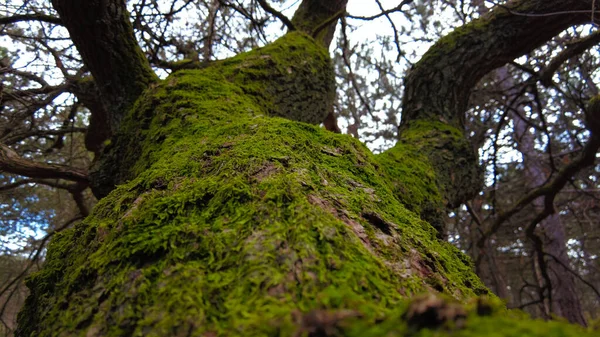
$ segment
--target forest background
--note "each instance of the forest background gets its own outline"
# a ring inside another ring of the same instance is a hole
[[[581,154],[590,135],[584,122],[587,102],[598,93],[598,45],[600,38],[592,11],[589,24],[572,27],[528,55],[519,58],[487,75],[472,93],[466,122],[472,147],[477,147],[485,174],[485,189],[470,201],[447,211],[441,236],[472,257],[477,273],[491,290],[506,301],[509,308],[520,308],[540,318],[562,317],[579,324],[595,324],[600,314],[600,261],[598,165],[580,165],[567,173],[565,186],[545,193],[554,193],[554,209],[548,211],[541,198],[522,198],[536,193],[549,182],[565,175],[564,169]],[[0,5],[0,145],[4,155],[13,154],[30,162],[68,165],[76,172],[85,171],[93,162],[93,147],[85,137],[90,117],[85,85],[72,84],[88,74],[56,13],[46,1],[9,1]],[[496,7],[504,6],[503,1],[364,1],[350,1],[347,13],[343,16],[330,49],[336,70],[337,96],[333,114],[324,127],[352,135],[364,142],[377,153],[394,145],[400,119],[404,76],[432,44],[447,33]],[[158,74],[165,77],[185,59],[207,64],[267,44],[285,32],[285,25],[275,14],[282,13],[291,16],[300,1],[204,1],[137,1],[127,1],[138,42]],[[0,333],[10,335],[15,328],[16,315],[27,293],[23,280],[44,262],[46,244],[52,236],[84,218],[96,202],[85,182],[2,170],[0,177]]]

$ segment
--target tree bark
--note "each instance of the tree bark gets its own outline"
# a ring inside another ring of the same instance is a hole
[[[57,235],[50,246],[45,268],[28,281],[32,293],[21,316],[18,336],[184,335],[190,332],[200,335],[302,335],[303,329],[321,329],[309,325],[312,317],[361,318],[367,322],[392,313],[406,295],[435,290],[461,299],[488,293],[474,274],[464,255],[448,244],[436,240],[432,229],[408,211],[394,198],[376,160],[358,140],[288,119],[267,117],[268,109],[278,110],[278,106],[259,93],[268,89],[275,68],[302,82],[290,82],[306,96],[294,98],[326,112],[327,107],[318,103],[333,93],[333,88],[311,91],[315,75],[333,71],[325,49],[304,34],[292,32],[271,45],[202,70],[180,71],[146,92],[122,124],[121,133],[132,142],[114,141],[120,151],[135,142],[142,156],[128,168],[133,177],[100,201],[91,216],[74,228]],[[128,167],[129,162],[120,162],[121,168]]]
[[[111,132],[116,131],[122,118],[133,103],[148,86],[157,79],[135,38],[124,0],[91,0],[87,1],[67,0],[53,0],[52,4],[59,14],[62,23],[68,30],[71,38],[80,54],[85,65],[92,74],[108,112],[107,121],[90,127],[109,128]]]
[[[437,292],[462,300],[489,292],[475,275],[466,256],[448,243],[437,240],[435,230],[405,206],[413,197],[421,211],[441,200],[438,187],[440,167],[429,161],[435,153],[454,156],[450,151],[466,143],[456,124],[405,122],[406,129],[392,156],[374,156],[357,140],[301,122],[323,121],[333,98],[333,68],[322,42],[300,32],[291,32],[266,47],[196,70],[181,70],[146,90],[124,117],[118,131],[102,154],[105,163],[97,170],[108,195],[101,200],[90,216],[72,229],[57,234],[49,247],[45,267],[27,281],[31,294],[19,318],[18,336],[338,336],[402,336],[424,327],[463,326],[467,311],[458,305],[427,297],[408,305],[405,297],[421,292]],[[473,336],[502,331],[506,335],[536,331],[539,323],[507,317],[488,318],[493,305],[483,303],[465,327]],[[557,323],[549,329],[574,335],[585,332]],[[396,193],[401,178],[410,194]],[[478,35],[486,30],[465,30],[465,34]],[[427,139],[430,134],[440,134],[443,140]]]
[[[464,135],[464,122],[469,96],[473,87],[484,75],[521,55],[531,51],[569,27],[589,21],[590,16],[586,14],[594,5],[592,1],[524,0],[511,2],[497,7],[477,20],[458,28],[438,41],[409,72],[406,79],[399,139],[399,144],[408,142],[420,148],[420,152],[428,157],[437,187],[440,192],[441,200],[422,203],[424,207],[418,207],[420,202],[413,208],[440,231],[444,231],[440,215],[442,211],[430,211],[445,206],[456,207],[473,196],[481,190],[482,174],[479,168],[476,151],[466,141]],[[398,194],[410,191],[411,182],[391,171],[391,179],[397,180]],[[399,162],[402,155],[400,146],[384,154],[389,160]]]
[[[292,19],[295,28],[312,36],[324,46],[328,48],[333,38],[338,20],[345,12],[348,0],[303,0]]]

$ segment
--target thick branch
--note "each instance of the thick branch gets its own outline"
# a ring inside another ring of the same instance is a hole
[[[332,41],[336,26],[338,17],[345,12],[347,0],[303,0],[295,14],[291,22],[295,28],[308,34],[316,33],[315,39],[321,42],[323,46],[328,47]],[[327,23],[327,28],[322,27],[323,23]]]
[[[588,10],[592,8],[592,1],[570,0],[516,0],[493,10],[479,19],[457,29],[437,42],[411,70],[406,79],[401,125],[399,135],[401,143],[416,144],[420,152],[427,155],[435,168],[437,184],[442,192],[445,203],[450,206],[456,206],[475,195],[479,191],[483,181],[478,166],[477,154],[464,137],[464,122],[469,96],[474,86],[484,75],[524,54],[532,51],[570,26],[587,22],[591,17],[583,14],[551,14],[577,10]],[[401,149],[393,148],[391,152],[397,152]]]
[[[124,0],[91,0],[82,2],[74,0],[52,0],[53,6],[58,12],[72,39],[83,59],[85,66],[90,70],[99,89],[104,103],[107,107],[109,114],[111,130],[115,130],[127,109],[148,86],[152,82],[157,79],[142,51],[136,42]]]
[[[85,183],[88,183],[88,176],[86,172],[82,170],[63,165],[43,163],[39,163],[24,159],[11,149],[0,143],[0,170],[6,172],[20,175],[32,178],[49,178],[62,179]]]
[[[411,71],[407,77],[403,108],[402,123],[405,127],[412,120],[425,118],[438,120],[442,118],[461,128],[471,89],[484,75],[522,55],[531,51],[572,25],[584,23],[590,20],[589,15],[579,14],[549,15],[539,15],[576,10],[590,10],[592,1],[570,0],[520,0],[509,2],[506,6],[498,7],[481,18],[457,29],[437,42]],[[516,15],[515,12],[532,14],[532,16]]]
[[[99,98],[99,90],[95,82],[91,79],[87,78],[77,80],[73,81],[72,80],[70,89],[75,94],[77,98],[84,106],[88,108],[91,114],[89,125],[85,138],[85,147],[90,151],[97,153],[101,148],[103,143],[111,136],[109,123],[110,121],[109,113],[106,108],[106,107]]]

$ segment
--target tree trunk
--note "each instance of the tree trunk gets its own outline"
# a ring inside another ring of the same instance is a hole
[[[333,94],[333,87],[311,87],[333,81],[328,75],[320,79],[317,74],[332,73],[326,50],[301,33],[290,33],[270,46],[226,61],[210,69],[180,71],[144,94],[127,118],[109,150],[124,155],[117,164],[123,178],[118,188],[100,201],[92,216],[52,241],[44,270],[28,281],[32,294],[20,319],[19,336],[70,335],[180,335],[189,331],[228,335],[259,335],[281,331],[290,336],[298,327],[293,314],[315,310],[350,310],[372,321],[401,303],[403,297],[420,292],[436,290],[461,298],[488,293],[473,273],[464,256],[450,245],[436,240],[434,231],[395,199],[375,157],[358,140],[283,118],[266,117],[280,109],[291,113],[308,112],[299,118],[312,119],[311,112],[327,110],[319,104]],[[270,101],[274,97],[285,97],[269,90],[282,90],[288,93],[301,88],[288,102]],[[276,82],[283,87],[270,88],[268,82],[275,70],[281,72]],[[134,162],[127,159],[138,151],[142,157]],[[293,106],[312,101],[314,106]],[[263,78],[258,84],[248,79]],[[322,95],[315,102],[307,98]],[[293,80],[304,79],[302,86]]]
[[[118,129],[122,118],[133,103],[146,88],[151,83],[158,80],[145,57],[134,36],[133,29],[123,0],[86,0],[84,4],[77,0],[53,0],[52,4],[59,14],[86,66],[92,74],[104,106],[100,107],[88,106],[92,112],[92,118],[86,140],[89,149],[94,151],[99,150],[103,141]],[[93,142],[92,149],[88,144]]]
[[[474,180],[440,171],[449,168],[460,168],[458,175],[477,171],[475,156],[464,139],[455,107],[450,115],[424,107],[426,115],[415,110],[416,79],[407,81],[409,111],[400,142],[387,154],[375,156],[356,140],[303,122],[317,124],[325,119],[334,95],[333,69],[322,39],[317,42],[300,29],[263,48],[222,61],[204,69],[177,71],[165,80],[147,88],[123,118],[116,133],[102,153],[94,175],[96,193],[104,197],[90,216],[73,228],[57,234],[49,246],[45,267],[27,281],[31,293],[20,316],[17,336],[323,336],[399,336],[424,326],[432,327],[447,322],[461,328],[466,315],[462,308],[427,298],[407,308],[405,298],[420,292],[438,292],[460,300],[489,293],[474,273],[466,256],[449,244],[436,239],[437,232],[419,217],[443,212],[442,199],[456,202],[467,193],[452,190]],[[539,323],[502,317],[471,317],[466,327],[476,336],[505,328],[506,335],[535,331]],[[469,36],[506,28],[498,23],[481,29],[482,21],[468,26],[454,35]],[[425,56],[425,64],[444,63],[439,51],[455,53],[445,41]],[[556,323],[546,327],[578,335],[584,332]],[[445,83],[433,81],[434,91],[444,89]],[[490,313],[489,306],[479,306],[481,316]],[[555,24],[543,31],[559,32]],[[459,161],[449,165],[441,159]]]
[[[543,251],[551,258],[542,257],[546,262],[547,273],[550,279],[545,281],[545,287],[550,290],[550,309],[553,314],[565,318],[570,322],[585,326],[586,322],[576,290],[574,273],[567,269],[570,264],[567,252],[567,240],[565,230],[558,214],[554,212],[539,223],[542,231]],[[519,152],[523,155],[523,161],[528,187],[533,188],[543,185],[548,178],[542,167],[535,148],[535,139],[528,129],[529,127],[521,116],[527,115],[522,106],[517,106],[517,110],[520,114],[512,113],[510,114],[514,124],[515,138]],[[540,212],[544,209],[544,197],[533,200],[533,207]],[[499,73],[508,77],[505,71]]]

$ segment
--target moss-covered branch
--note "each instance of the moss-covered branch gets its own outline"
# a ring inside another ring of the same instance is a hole
[[[480,191],[482,180],[475,151],[464,138],[464,120],[470,93],[480,78],[494,69],[536,48],[570,26],[588,21],[590,16],[571,12],[578,10],[588,10],[592,8],[592,1],[538,0],[517,0],[496,8],[483,17],[456,29],[436,43],[410,71],[406,79],[399,139],[399,145],[380,157],[389,165],[400,164],[405,160],[405,143],[415,146],[428,158],[431,166],[428,174],[432,175],[441,194],[439,201],[429,200],[421,211],[423,217],[433,223],[441,223],[439,216],[443,210],[432,211],[433,204],[457,206]],[[398,194],[409,190],[409,203],[418,211],[418,205],[413,202],[419,192],[411,191],[411,186],[403,172],[392,167],[388,170],[390,177],[398,187]]]
[[[126,156],[142,153],[135,162],[120,162],[132,176],[98,204],[90,218],[55,238],[50,247],[45,268],[28,282],[32,294],[20,319],[20,336],[78,335],[99,336],[143,335],[162,336],[194,331],[198,335],[291,335],[302,328],[298,320],[311,311],[338,312],[350,310],[367,322],[374,322],[392,313],[405,296],[426,291],[438,291],[458,299],[489,293],[472,271],[464,255],[450,245],[436,240],[434,230],[398,202],[368,149],[356,140],[304,123],[266,116],[282,102],[257,94],[271,89],[248,84],[245,79],[263,76],[259,69],[279,68],[274,49],[291,59],[307,52],[316,60],[327,54],[308,37],[294,32],[261,51],[246,54],[209,69],[180,71],[145,93],[125,121],[121,133],[128,135],[132,142],[119,145],[121,152],[138,143]],[[299,72],[296,60],[283,68],[285,74]],[[303,89],[304,95],[330,95]]]
[[[381,168],[381,163],[363,144],[348,136],[331,133],[313,125],[267,115],[280,104],[256,92],[244,79],[261,76],[255,62],[271,62],[274,53],[255,52],[225,62],[214,69],[179,71],[146,92],[132,109],[120,132],[129,134],[138,145],[136,160],[122,163],[132,177],[97,204],[92,215],[73,228],[57,234],[49,246],[45,267],[27,281],[31,293],[19,318],[18,336],[367,336],[444,335],[457,328],[464,335],[506,331],[503,337],[528,332],[535,336],[559,335],[586,336],[580,328],[557,323],[548,325],[508,314],[498,306],[481,301],[465,305],[452,302],[488,294],[496,302],[474,273],[468,258],[454,247],[437,239],[435,230],[394,196],[395,187]],[[308,37],[294,32],[264,50],[280,49],[291,58],[296,53],[312,53],[315,60],[326,53]],[[438,196],[428,180],[426,163],[414,181],[423,186],[419,200],[434,200]],[[399,169],[409,175],[421,159],[414,145],[407,145],[406,153],[415,159]],[[443,298],[426,296],[410,302],[407,298],[421,292],[438,292]],[[509,324],[509,331],[496,328]]]
[[[401,142],[389,153],[376,157],[362,144],[351,137],[328,132],[310,123],[324,117],[333,94],[331,64],[321,43],[297,31],[264,48],[223,61],[204,69],[181,70],[146,90],[127,113],[116,136],[104,151],[96,171],[96,192],[107,194],[83,222],[56,235],[49,246],[45,266],[27,281],[31,293],[19,318],[18,336],[410,336],[445,336],[455,332],[465,337],[494,333],[498,336],[587,336],[583,329],[565,324],[535,322],[503,310],[473,272],[469,259],[453,246],[436,238],[436,230],[421,218],[431,209],[435,213],[462,177],[440,178],[440,167],[447,164],[459,168],[461,160],[471,160],[461,129],[442,119],[418,118],[406,124]],[[421,292],[438,293],[411,301],[407,298]],[[490,302],[469,298],[488,294]]]
[[[591,16],[585,14],[572,13],[578,10],[591,10],[593,1],[569,0],[519,0],[510,2],[504,6],[498,6],[483,17],[456,29],[435,43],[409,73],[406,79],[406,88],[403,103],[403,115],[402,124],[405,128],[413,121],[419,119],[440,120],[461,128],[471,90],[484,75],[514,59],[533,50],[571,26],[588,22]]]
[[[198,80],[202,83],[207,80],[225,82],[239,90],[259,107],[247,112],[257,116],[278,116],[293,120],[314,124],[320,124],[332,108],[335,92],[334,74],[331,62],[326,50],[305,34],[293,31],[271,45],[221,61],[216,62],[206,69],[188,70],[181,71],[166,81],[174,81],[178,74],[188,74],[186,81],[190,83],[190,92],[184,95],[170,98],[175,104],[184,108],[190,105],[191,101],[206,98],[193,94],[196,84],[190,79],[195,75],[200,76]],[[171,133],[180,133],[179,129],[152,128],[151,122],[157,115],[170,120],[170,114],[156,108],[157,98],[142,97],[135,111],[125,119],[121,128],[112,141],[104,150],[91,173],[93,191],[97,197],[104,197],[117,185],[135,177],[155,161],[158,154],[156,150]],[[214,108],[226,114],[220,106],[213,107],[207,102],[204,109],[193,114],[203,114]]]

